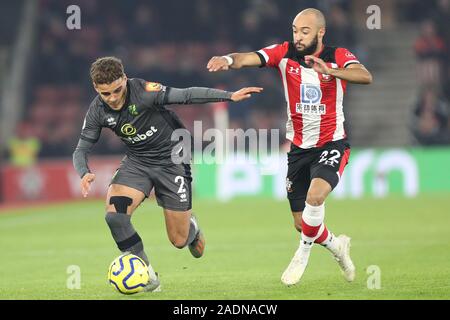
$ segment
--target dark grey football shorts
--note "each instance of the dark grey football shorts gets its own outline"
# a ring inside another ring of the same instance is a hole
[[[154,165],[144,164],[137,160],[126,156],[122,161],[114,176],[112,177],[111,184],[118,184],[127,186],[143,192],[147,198],[154,187],[155,194],[158,205],[166,209],[177,211],[186,211],[191,209],[192,205],[192,190],[191,185],[192,179],[190,165],[186,164]]]

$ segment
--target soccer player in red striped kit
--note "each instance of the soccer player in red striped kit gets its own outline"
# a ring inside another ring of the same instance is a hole
[[[289,200],[295,227],[302,234],[299,247],[287,268],[282,275],[281,280],[285,285],[293,285],[299,282],[307,265],[313,243],[321,244],[331,252],[342,270],[345,279],[350,282],[355,279],[355,268],[350,256],[350,239],[347,235],[334,236],[324,223],[325,209],[324,203],[326,198],[338,183],[349,158],[350,147],[347,141],[344,126],[343,99],[347,83],[368,84],[372,82],[372,75],[347,48],[325,46],[322,41],[326,30],[326,22],[322,13],[317,9],[309,8],[300,12],[295,18],[292,25],[293,41],[273,45],[254,52],[229,54],[225,56],[211,58],[207,65],[208,70],[212,72],[249,67],[270,67],[278,69],[284,89],[287,109],[286,137],[292,142],[288,157],[288,170],[286,182],[287,196]]]

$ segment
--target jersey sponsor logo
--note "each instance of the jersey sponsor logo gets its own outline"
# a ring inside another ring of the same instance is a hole
[[[301,103],[314,104],[320,103],[320,101],[322,97],[322,93],[320,87],[321,86],[309,84],[301,84]]]
[[[127,140],[133,144],[134,144],[137,142],[145,141],[148,138],[154,135],[158,130],[153,126],[151,126],[150,130],[142,134],[138,134],[133,137],[128,137]]]
[[[354,54],[350,52],[346,52],[345,55],[347,58],[356,58]]]
[[[162,85],[160,83],[152,82],[147,82],[145,88],[145,90],[149,92],[160,91],[162,90]]]
[[[121,127],[121,131],[123,135],[130,136],[135,135],[137,131],[135,127],[128,123],[126,124],[125,124]]]
[[[322,96],[322,92],[320,86],[311,84],[301,84],[300,89],[300,103],[296,103],[296,112],[303,114],[312,114],[321,115],[326,114],[326,108],[325,104],[320,103]]]
[[[128,110],[131,115],[133,116],[137,116],[139,114],[137,110],[137,106],[134,104],[129,106],[128,105]]]
[[[322,115],[326,114],[326,106],[323,104],[318,105],[310,104],[305,104],[297,103],[296,106],[296,111],[297,113],[306,114],[318,115]]]

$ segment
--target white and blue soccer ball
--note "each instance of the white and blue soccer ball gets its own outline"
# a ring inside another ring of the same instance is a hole
[[[110,284],[119,292],[123,294],[133,294],[143,291],[149,280],[148,268],[145,262],[139,257],[130,253],[126,253],[116,258],[110,265],[108,272],[108,279]]]

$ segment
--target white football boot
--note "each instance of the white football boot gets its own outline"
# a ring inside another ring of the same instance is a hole
[[[355,279],[355,267],[351,259],[350,254],[350,249],[351,245],[350,242],[351,238],[345,235],[340,235],[336,238],[338,238],[340,242],[340,247],[337,253],[333,255],[335,259],[338,263],[344,277],[346,281],[351,282]]]
[[[302,240],[301,243],[290,263],[282,275],[281,280],[283,284],[289,286],[297,284],[300,280],[307,266],[312,246],[312,244],[305,244]]]

